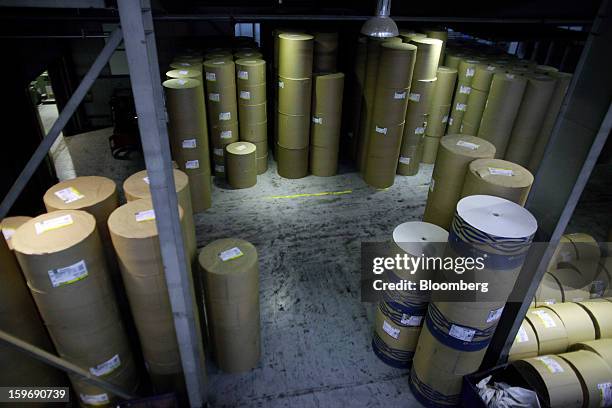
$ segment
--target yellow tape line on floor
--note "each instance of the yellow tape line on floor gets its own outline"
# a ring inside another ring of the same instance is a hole
[[[347,190],[343,191],[328,192],[312,193],[308,193],[291,195],[275,196],[271,196],[265,198],[272,199],[287,199],[307,197],[313,197],[331,195],[341,195],[348,194],[352,193],[352,190]]]

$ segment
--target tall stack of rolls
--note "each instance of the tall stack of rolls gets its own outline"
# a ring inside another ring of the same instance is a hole
[[[476,67],[479,63],[478,60],[467,58],[462,58],[459,63],[458,70],[458,78],[449,120],[447,130],[449,134],[461,133],[461,126],[464,115],[467,109],[469,96],[472,90],[472,81],[476,71]]]
[[[167,79],[163,84],[165,91],[168,116],[168,127],[173,158],[178,164],[179,168],[188,175],[191,188],[192,206],[196,213],[211,207],[212,186],[210,158],[206,113],[203,90],[203,85],[199,80],[190,78]]]
[[[267,119],[266,78],[266,62],[261,59],[244,58],[236,60],[236,77],[238,97],[240,140],[253,143],[256,147],[257,173],[262,174],[267,170],[268,164]]]
[[[400,151],[410,83],[415,62],[416,47],[411,44],[392,42],[385,42],[380,47],[380,68],[376,84],[375,99],[371,123],[368,134],[363,176],[365,182],[376,188],[386,188],[394,184],[397,161]]]
[[[409,42],[417,47],[416,60],[410,88],[410,92],[403,133],[401,151],[397,166],[397,174],[409,176],[417,174],[423,151],[423,141],[427,125],[427,118],[436,81],[437,69],[443,41],[437,39],[423,38],[412,38]]]
[[[278,174],[282,177],[295,179],[305,177],[308,173],[308,162],[310,127],[311,92],[312,80],[313,50],[313,36],[306,34],[283,33],[278,36],[279,57],[278,84],[278,111],[277,115],[278,127]]]
[[[365,75],[367,55],[367,38],[364,36],[359,36],[355,52],[355,62],[353,68],[351,86],[350,93],[351,91],[351,114],[350,129],[347,133],[349,140],[349,149],[350,156],[353,160],[357,160],[362,109],[364,95]]]
[[[312,114],[310,148],[310,172],[316,176],[330,176],[335,175],[337,171],[342,113],[342,106],[344,87],[344,73],[334,73],[332,74],[315,74],[312,102]]]
[[[214,174],[221,178],[225,178],[224,150],[226,145],[239,140],[238,109],[236,94],[236,78],[235,65],[232,60],[216,59],[205,60],[203,65],[207,96],[206,101],[213,152]]]
[[[471,90],[467,99],[467,106],[463,116],[460,128],[460,133],[464,134],[475,135],[477,134],[488,97],[494,73],[498,70],[496,65],[484,63],[476,64],[474,75],[471,82]]]
[[[441,137],[445,136],[454,91],[457,78],[457,69],[441,66],[437,68],[436,80],[427,119],[427,124],[423,141],[423,151],[422,162],[429,164],[435,163],[435,161]]]

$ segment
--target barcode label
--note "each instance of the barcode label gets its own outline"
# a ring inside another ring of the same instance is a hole
[[[150,183],[149,177],[147,176],[148,177],[144,177],[143,180],[148,186]]]
[[[467,68],[466,73],[466,77],[470,77],[474,76],[475,72],[475,69],[473,68]]]
[[[452,337],[463,341],[470,342],[473,340],[475,334],[475,330],[452,324],[448,334]]]
[[[467,104],[461,103],[457,103],[456,106],[456,110],[459,111],[466,111],[467,107]]]
[[[540,357],[536,357],[536,359],[541,361],[547,368],[552,374],[560,373],[564,372],[564,370],[559,363],[549,356],[542,356]]]
[[[447,123],[449,118],[448,115],[445,115],[442,119],[442,123]]]
[[[248,80],[249,77],[248,72],[249,71],[238,71],[238,75],[237,73],[238,78],[244,80]]]
[[[399,162],[403,164],[408,165],[410,164],[411,158],[409,157],[400,156],[399,158]]]
[[[222,132],[221,130],[220,138],[223,139],[231,139],[232,137],[232,130],[223,130]]]
[[[188,73],[188,71],[186,70],[180,70],[177,72],[181,75],[187,75]]]
[[[196,139],[187,139],[182,141],[182,148],[187,149],[194,149],[197,147],[197,143]]]
[[[507,73],[506,76],[507,79],[513,79],[516,77],[514,76],[516,75]]]
[[[92,405],[104,405],[108,403],[109,403],[109,399],[108,394],[104,393],[102,394],[91,395],[85,394],[80,394],[80,398],[85,404]]]
[[[37,234],[39,235],[45,232],[56,229],[62,228],[69,225],[73,224],[73,220],[71,215],[67,214],[62,216],[42,221],[35,224],[35,229]]]
[[[141,211],[136,213],[135,216],[136,221],[139,222],[150,221],[155,220],[155,213],[154,209],[150,209],[150,210]]]
[[[381,128],[377,126],[375,126],[375,131],[378,133],[385,134],[386,136],[387,132],[387,128]]]
[[[551,316],[550,314],[543,310],[533,310],[531,313],[537,316],[538,316],[545,328],[552,328],[557,327],[557,325],[554,320]]]
[[[383,322],[383,327],[382,325],[383,331],[384,331],[390,336],[395,339],[399,339],[400,330],[392,326],[385,320]]]
[[[233,248],[220,252],[218,256],[223,262],[238,258],[244,255],[242,251],[237,247],[233,247]]]
[[[184,85],[188,82],[186,80],[182,79],[178,79],[177,81],[179,85]]]
[[[488,170],[491,175],[514,176],[512,169],[493,168],[489,167]]]
[[[68,204],[84,198],[84,195],[79,192],[75,187],[69,187],[55,192],[54,194],[61,200],[66,204]]]
[[[418,127],[416,128],[415,129],[414,134],[417,135],[421,135],[425,133],[425,127]]]
[[[283,81],[279,81],[278,83],[278,87],[280,88],[284,88],[284,83]]]
[[[215,168],[215,172],[220,173],[224,173],[225,171],[225,170],[223,165],[216,165]]]
[[[224,121],[231,120],[231,112],[223,112],[219,113],[219,120]]]
[[[406,99],[407,93],[408,92],[405,91],[401,92],[394,92],[394,99],[401,100],[402,100]]]
[[[239,98],[245,100],[250,100],[250,91],[240,91]]]
[[[413,316],[405,314],[402,314],[402,317],[400,323],[405,326],[412,327],[417,327],[421,326],[423,318],[423,316]]]
[[[419,102],[420,100],[421,95],[416,93],[410,93],[409,96],[409,100],[413,101],[414,102]]]
[[[479,148],[479,146],[480,145],[469,142],[463,140],[459,140],[456,144],[458,146],[464,147],[469,149],[471,150],[475,150]]]
[[[499,320],[502,314],[504,307],[503,307],[498,308],[498,309],[490,311],[487,317],[486,323],[490,323]]]
[[[600,403],[600,407],[608,407],[612,406],[612,382],[607,382],[605,383],[601,383],[597,384],[597,387],[599,391],[601,399]]]
[[[211,72],[206,72],[205,75],[206,80],[209,81],[216,81],[216,77],[215,73]]]
[[[497,67],[489,65],[486,69],[489,71],[493,71],[497,69],[495,68]]]
[[[89,368],[90,373],[98,377],[106,375],[112,372],[118,368],[121,364],[120,358],[118,354],[116,354],[110,359],[94,367]]]
[[[220,100],[220,94],[218,93],[209,93],[209,99],[210,101],[219,102]]]
[[[88,276],[88,272],[85,261],[82,260],[74,264],[66,267],[50,270],[49,269],[48,273],[51,283],[54,288],[62,286],[71,284],[87,277]]]
[[[323,119],[320,117],[313,116],[312,118],[312,122],[316,124],[321,124],[323,123]]]
[[[460,85],[460,87],[459,91],[461,94],[465,94],[469,95],[471,92],[471,87],[462,85]]]
[[[524,327],[520,327],[515,339],[516,342],[519,343],[523,343],[529,341],[529,337]]]
[[[224,152],[223,149],[218,148],[214,148],[213,153],[214,155],[223,157],[224,156]]]
[[[199,160],[191,160],[185,162],[185,168],[188,169],[198,169],[199,167]]]

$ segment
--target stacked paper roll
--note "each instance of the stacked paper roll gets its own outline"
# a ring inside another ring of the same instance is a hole
[[[7,244],[9,249],[12,251],[13,250],[12,241],[12,237],[20,226],[24,224],[28,221],[32,219],[32,217],[24,216],[15,216],[11,217],[6,217],[0,221],[0,229]]]
[[[561,353],[567,350],[569,343],[567,335],[567,331],[562,321],[556,313],[546,308],[537,308],[528,310],[526,318],[533,328],[536,333],[538,340],[538,351],[539,355],[543,355]]]
[[[338,37],[338,32],[318,32],[314,34],[314,47],[313,70],[316,73],[331,73],[337,70]]]
[[[595,340],[596,334],[594,325],[588,313],[579,305],[575,303],[570,302],[566,303],[561,303],[545,306],[545,308],[552,310],[560,319],[565,328],[569,347],[577,343],[585,341]]]
[[[591,318],[595,328],[595,334],[597,339],[601,339],[612,338],[612,322],[609,317],[612,312],[612,302],[602,299],[593,299],[587,301],[577,302],[584,309],[585,309]]]
[[[581,342],[574,344],[570,349],[571,351],[578,350],[587,350],[596,354],[602,358],[606,363],[612,367],[612,338],[610,339],[600,339],[591,341]]]
[[[231,59],[206,59],[203,65],[206,88],[206,101],[211,137],[211,144],[213,148],[214,175],[225,179],[226,174],[224,152],[225,146],[239,140],[238,110],[235,63]],[[265,103],[254,110],[256,114],[251,117],[261,120],[262,107],[265,118]]]
[[[266,62],[260,59],[252,59],[239,59],[235,62],[236,66],[236,77],[238,97],[240,140],[256,144],[257,173],[262,174],[267,170],[268,162],[267,125],[266,74]]]
[[[123,278],[147,368],[156,392],[168,392],[182,382],[182,368],[168,291],[153,207],[150,198],[131,201],[115,210],[108,220],[113,245],[116,250]],[[185,218],[183,210],[179,206],[179,214],[182,224]],[[190,281],[192,292],[193,287]]]
[[[199,258],[201,272],[205,281],[207,309],[212,341],[213,350],[219,369],[229,373],[246,371],[255,367],[259,361],[261,352],[259,298],[259,272],[257,251],[253,245],[241,239],[228,238],[214,241],[203,248]]]
[[[380,65],[376,87],[371,123],[368,133],[364,167],[362,168],[364,181],[374,188],[386,188],[394,184],[397,161],[400,151],[403,129],[412,71],[415,62],[416,46],[409,44],[394,42],[388,42],[380,45]]]
[[[516,74],[499,72],[494,74],[489,94],[478,131],[478,137],[486,140],[492,143],[496,149],[495,158],[504,158],[508,143],[521,103],[526,86],[527,81],[525,77]]]
[[[315,75],[312,106],[312,117],[310,141],[310,172],[316,176],[331,176],[336,174],[339,150],[342,113],[342,106],[344,86],[344,73],[335,73],[333,74]]]
[[[471,58],[462,58],[459,63],[458,70],[458,77],[447,130],[449,134],[461,133],[461,126],[464,115],[467,109],[468,101],[469,96],[472,90],[471,84],[476,70],[476,66],[479,65],[479,61]]]
[[[225,157],[225,163],[227,171],[227,179],[230,186],[238,189],[251,187],[255,185],[257,181],[257,170],[256,147],[253,143],[247,142],[236,142],[226,146]]]
[[[191,70],[197,70],[202,71],[202,61],[186,60],[187,61],[181,60],[176,60],[170,64],[170,68],[174,70],[182,70],[186,69]]]
[[[422,291],[410,291],[387,291],[383,293],[383,299],[378,305],[372,343],[375,354],[384,362],[394,367],[401,368],[408,368],[412,360],[429,300],[430,293]],[[448,233],[438,226],[422,222],[407,222],[400,225],[393,230],[393,239],[398,253],[405,253],[412,257],[419,257],[423,254],[431,257],[443,255],[443,249],[448,238]],[[391,271],[387,270],[384,278],[388,282],[397,282],[402,279],[410,280],[427,279],[433,278],[433,271],[422,269],[412,274],[403,270]]]
[[[456,205],[460,198],[464,183],[466,173],[469,165],[473,160],[483,158],[492,158],[495,153],[495,147],[490,143],[477,137],[465,135],[450,135],[442,137],[432,176],[423,220],[440,226],[445,229],[449,229],[455,211]]]
[[[508,297],[519,274],[537,228],[537,223],[534,217],[523,207],[502,198],[484,195],[465,197],[457,204],[445,256],[456,258],[475,257],[483,258],[484,269],[459,274],[452,270],[441,270],[441,279],[446,282],[456,282],[464,278],[471,282],[488,282],[489,294],[459,292],[453,295],[456,299],[448,300],[448,296],[439,292],[433,292],[414,358],[410,379],[410,384],[416,398],[428,406],[452,406],[459,405],[463,376],[478,370],[501,316]]]
[[[538,343],[536,334],[532,326],[527,320],[523,320],[508,355],[508,362],[512,362],[517,360],[529,358],[538,356]]]
[[[542,159],[556,120],[559,113],[570,83],[572,78],[572,74],[560,72],[548,74],[556,80],[554,90],[552,95],[538,136],[537,137],[529,162],[528,167],[532,174],[536,172]]]
[[[308,174],[308,161],[310,126],[310,120],[313,53],[313,35],[284,33],[278,36],[279,45],[278,94],[278,140],[277,144],[278,156],[278,173],[281,177],[290,178],[302,178]]]
[[[444,62],[446,47],[446,43],[448,39],[448,30],[444,29],[430,29],[425,31],[425,35],[429,38],[438,39],[442,41],[442,45],[438,65],[442,65],[443,60]]]
[[[609,391],[612,386],[612,366],[610,366],[598,355],[589,351],[582,350],[558,355],[570,365],[579,379],[582,386],[583,406],[594,407],[603,407],[612,405],[612,397]]]
[[[523,166],[528,166],[538,136],[539,136],[550,101],[555,87],[555,80],[547,75],[537,74],[532,74],[527,76],[527,84],[521,105],[515,121],[505,155],[505,159]]]
[[[478,159],[473,161],[469,164],[461,194],[461,197],[480,194],[498,196],[514,202],[524,207],[524,205],[532,185],[533,181],[533,175],[525,168],[517,164],[508,161],[496,159]]]
[[[424,147],[423,142],[428,121],[427,117],[429,112],[435,85],[437,81],[437,69],[443,42],[437,39],[427,38],[414,38],[409,42],[417,47],[417,52],[413,76],[410,87],[410,92],[403,133],[401,151],[397,167],[397,175],[417,175]]]
[[[457,77],[457,69],[442,66],[437,68],[437,80],[436,80],[427,119],[427,126],[425,130],[425,137],[423,141],[423,152],[422,163],[434,164],[435,161],[441,137],[445,135],[450,110]]]
[[[461,59],[467,56],[463,53],[455,51],[456,50],[452,50],[446,52],[444,60],[444,66],[446,66],[453,69],[458,69]]]
[[[208,135],[205,105],[201,82],[195,79],[185,78],[169,79],[163,83],[166,97],[166,105],[168,113],[168,127],[173,158],[178,164],[179,168],[187,174],[189,178],[193,209],[196,213],[211,207],[212,190]]]
[[[234,60],[236,61],[240,59],[263,59],[263,54],[257,50],[253,49],[242,49],[235,52],[234,51],[233,57],[234,55]]]
[[[353,80],[350,90],[351,94],[350,105],[351,113],[350,130],[347,134],[349,138],[349,150],[350,156],[353,160],[357,159],[359,141],[360,127],[364,94],[365,74],[367,55],[367,40],[365,36],[359,36],[355,53],[355,63],[353,67]]]
[[[541,306],[554,304],[563,302],[563,293],[561,285],[558,281],[554,276],[547,272],[544,275],[537,289],[535,296],[534,302],[534,306],[539,307]]]
[[[120,386],[124,389],[134,391],[138,385],[138,376],[112,288],[110,278],[94,216],[80,210],[58,210],[37,217],[27,222],[18,229],[12,239],[14,250],[35,302],[60,356],[97,376],[104,376],[105,380]],[[97,387],[90,385],[77,376],[69,376],[82,405],[97,405],[110,406],[117,397]]]
[[[488,97],[494,73],[498,70],[496,65],[482,63],[476,65],[474,76],[472,77],[471,90],[467,100],[467,106],[463,116],[460,128],[460,133],[475,135],[477,134]]]

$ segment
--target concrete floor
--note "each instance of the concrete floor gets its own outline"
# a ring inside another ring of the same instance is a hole
[[[260,278],[262,358],[257,368],[248,373],[233,375],[219,373],[209,361],[209,400],[212,407],[419,407],[408,387],[407,371],[389,368],[373,354],[370,343],[374,306],[360,302],[359,273],[360,242],[388,239],[397,224],[422,218],[432,166],[424,165],[415,177],[397,177],[395,185],[385,191],[369,188],[349,165],[341,165],[339,175],[327,178],[311,176],[297,180],[283,179],[277,175],[274,161],[270,160],[270,169],[258,178],[258,184],[250,189],[234,190],[222,184],[215,184],[213,191],[213,208],[195,216],[199,247],[219,238],[238,237],[250,241],[257,247],[260,257]],[[66,138],[77,175],[106,175],[121,184],[126,177],[144,167],[141,159],[123,162],[112,159],[107,139],[112,130],[105,129]],[[612,202],[612,194],[600,192],[602,181],[590,184],[569,229],[593,233],[600,238],[610,226],[609,213],[603,212]],[[609,173],[610,166],[596,172],[600,178]],[[592,211],[601,211],[596,217]]]

